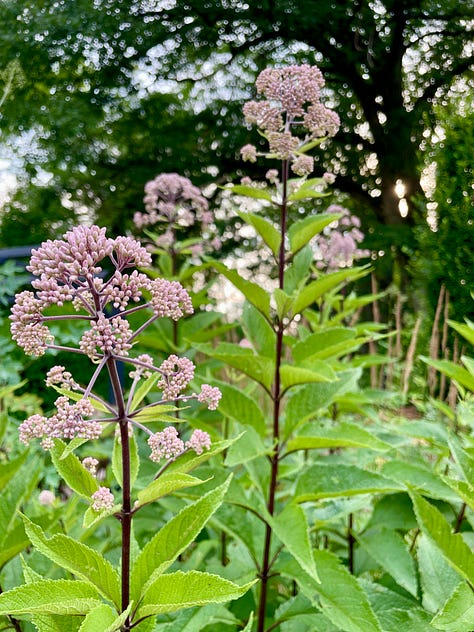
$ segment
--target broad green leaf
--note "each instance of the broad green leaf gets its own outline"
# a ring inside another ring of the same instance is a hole
[[[354,447],[367,448],[375,450],[385,451],[391,449],[391,445],[381,440],[368,431],[356,424],[347,422],[346,421],[329,428],[321,428],[317,430],[312,426],[304,428],[304,435],[297,436],[289,441],[287,445],[287,452],[292,452],[298,450],[318,449],[323,448]]]
[[[225,462],[226,467],[233,467],[240,464],[245,463],[253,459],[263,455],[268,454],[269,451],[259,434],[250,426],[242,435],[240,439],[233,444],[229,449],[226,455]]]
[[[289,228],[288,232],[291,252],[295,254],[300,250],[316,235],[322,231],[325,227],[341,218],[342,214],[321,214],[319,215],[312,215],[293,223]],[[301,192],[308,191],[307,186],[300,189]],[[290,199],[295,199],[291,195]]]
[[[317,362],[312,363],[312,369],[295,366],[290,364],[282,364],[280,370],[281,386],[284,391],[294,386],[308,383],[327,382],[336,381],[338,378],[330,366],[323,362],[317,361]]]
[[[300,313],[305,309],[310,306],[332,289],[343,283],[355,280],[365,275],[368,271],[368,266],[363,267],[346,269],[322,275],[314,281],[308,284],[305,288],[300,291],[295,300],[293,307],[294,314]]]
[[[222,452],[232,445],[242,435],[238,435],[237,437],[230,439],[213,443],[209,450],[205,450],[202,454],[198,455],[191,450],[186,452],[172,463],[168,468],[167,473],[186,473],[194,469],[198,466],[212,457]]]
[[[448,485],[442,481],[438,475],[423,465],[416,463],[401,461],[393,459],[384,464],[382,471],[383,475],[395,480],[409,488],[421,491],[428,496],[454,502],[458,500]]]
[[[288,503],[280,514],[270,519],[271,524],[274,532],[299,564],[308,574],[313,579],[319,583],[319,579],[316,567],[312,553],[312,549],[309,534],[309,528],[304,510],[298,505],[294,503]]]
[[[474,554],[464,540],[461,534],[457,533],[452,533],[451,527],[440,512],[432,505],[422,497],[412,491],[411,495],[415,512],[420,528],[425,534],[436,546],[452,567],[469,582],[474,583]]]
[[[253,348],[260,354],[273,359],[275,355],[276,341],[276,335],[273,329],[261,313],[247,301],[244,304],[242,316],[242,327],[245,335],[252,344]]]
[[[93,494],[98,490],[99,485],[96,479],[91,475],[89,471],[84,468],[75,454],[71,453],[65,458],[61,458],[66,445],[61,441],[56,438],[54,446],[50,451],[53,463],[59,474],[71,489],[81,496],[89,500]]]
[[[265,436],[266,432],[265,418],[261,408],[257,404],[251,397],[245,394],[242,390],[224,382],[213,380],[213,385],[218,386],[222,394],[222,398],[219,403],[219,410],[223,415],[232,419],[243,425],[251,425],[261,436]]]
[[[355,339],[357,334],[356,330],[343,327],[334,327],[319,331],[309,335],[303,340],[294,345],[292,349],[292,354],[295,361],[299,362],[309,357],[314,356],[326,351],[327,349]]]
[[[450,378],[456,381],[457,383],[473,392],[474,392],[474,376],[469,371],[455,363],[447,360],[436,360],[423,356],[419,357],[428,365],[433,367]]]
[[[113,516],[117,514],[121,511],[121,504],[114,504],[113,506],[107,509],[103,509],[99,511],[95,511],[92,506],[88,507],[88,508],[84,514],[82,527],[85,529],[89,529],[105,519],[109,517]]]
[[[90,582],[105,597],[109,599],[118,607],[120,603],[120,580],[118,574],[112,566],[101,554],[82,543],[62,534],[56,534],[48,539],[41,528],[29,520],[26,516],[22,516],[27,534],[35,548],[52,561],[81,579]]]
[[[206,481],[200,479],[184,473],[166,472],[157,479],[153,481],[144,489],[139,491],[137,495],[138,499],[137,507],[156,501],[158,499],[182,489],[202,484]]]
[[[98,599],[96,590],[88,583],[77,580],[54,580],[45,579],[17,587],[0,595],[0,615],[10,615],[14,616],[29,615],[37,613],[46,614],[84,615],[101,603]]]
[[[309,277],[313,260],[313,252],[310,246],[308,245],[299,251],[288,266],[285,272],[284,283],[284,290],[289,295],[293,294],[299,287],[303,285],[307,278]]]
[[[241,371],[257,382],[264,386],[269,391],[274,378],[275,365],[273,359],[254,354],[251,349],[243,348],[233,344],[225,343],[221,343],[216,349],[210,345],[200,344],[195,344],[194,348],[235,368]]]
[[[289,436],[294,429],[301,425],[309,419],[317,416],[318,411],[326,408],[336,399],[338,395],[350,391],[357,390],[357,383],[362,373],[362,369],[352,369],[337,373],[337,381],[315,383],[300,387],[292,391],[288,398],[288,402],[285,413],[285,436]]]
[[[30,542],[25,532],[22,524],[17,521],[10,526],[10,530],[1,534],[0,537],[0,569],[9,561],[28,546]]]
[[[246,593],[256,580],[240,586],[228,580],[212,574],[195,571],[184,572],[180,571],[159,576],[148,586],[136,615],[138,619],[142,617],[157,614],[174,612],[181,609],[211,603],[221,603],[237,599]]]
[[[272,202],[272,196],[268,191],[258,188],[246,185],[233,185],[224,187],[227,190],[231,190],[235,194],[244,196],[268,201]]]
[[[153,373],[153,374],[141,382],[141,383],[134,393],[130,407],[130,412],[135,411],[144,399],[148,394],[155,386],[157,382],[161,376],[159,373]]]
[[[449,448],[455,460],[460,468],[465,479],[470,484],[474,483],[474,458],[463,449],[459,440],[455,436],[451,436],[448,441]]]
[[[425,609],[431,612],[435,612],[440,610],[454,590],[460,584],[461,580],[459,575],[439,552],[439,550],[434,543],[423,534],[420,534],[416,540],[416,554],[418,565],[422,595],[422,602]]]
[[[388,573],[394,578],[396,582],[411,594],[416,597],[418,592],[418,586],[416,569],[414,561],[402,537],[394,530],[383,528],[375,532],[366,532],[363,536],[356,535],[357,540],[363,549]]]
[[[230,476],[223,484],[208,493],[192,504],[187,506],[183,509],[162,527],[158,532],[145,546],[133,564],[131,579],[131,592],[133,600],[138,600],[142,594],[144,587],[165,571],[175,560],[197,537],[209,519],[221,504],[227,491],[231,478]]]
[[[132,603],[119,617],[116,611],[106,604],[100,604],[86,615],[78,632],[115,632],[120,630],[123,624],[129,615],[132,607]]]
[[[474,594],[471,586],[466,583],[460,583],[444,605],[443,609],[432,619],[431,623],[434,628],[451,632],[471,632],[474,628]]]
[[[217,262],[213,262],[213,267],[230,281],[245,297],[253,305],[270,321],[270,296],[262,287],[257,284],[250,281],[246,280],[239,275],[237,271],[227,268],[223,263]]]
[[[281,289],[277,288],[273,292],[273,297],[276,305],[276,309],[277,315],[280,321],[288,317],[290,317],[293,311],[292,307],[293,305],[293,297],[289,295]]]
[[[339,464],[335,465],[317,464],[307,468],[297,481],[294,497],[297,502],[302,502],[324,498],[332,498],[342,496],[351,496],[361,494],[399,491],[404,488],[398,483],[374,472],[370,472],[351,465],[345,465]]]
[[[279,230],[268,220],[261,215],[250,213],[246,213],[241,211],[237,211],[238,215],[245,221],[253,227],[262,238],[265,243],[269,247],[276,258],[278,257],[281,240],[281,236]]]
[[[471,323],[467,324],[456,322],[457,321],[447,320],[448,324],[454,329],[469,342],[474,346],[474,328]]]
[[[9,480],[3,489],[0,494],[0,542],[3,543],[17,517],[17,512],[23,501],[31,495],[37,484],[42,469],[42,465],[37,457],[33,457],[30,461],[25,462],[15,473],[13,477]]]
[[[464,502],[472,509],[474,509],[474,489],[472,485],[464,481],[443,476],[441,476],[441,481],[448,485],[452,490],[454,490],[459,497]]]
[[[171,411],[179,410],[175,406],[171,406],[159,403],[145,407],[133,414],[133,418],[143,424],[158,422],[176,424],[179,420],[174,415],[168,414]],[[186,407],[182,407],[180,410],[184,411]]]
[[[112,458],[112,470],[117,481],[122,488],[122,454],[120,436],[115,436],[114,440]],[[137,443],[134,434],[132,434],[129,439],[130,459],[130,484],[132,488],[137,478],[139,467],[139,460]]]
[[[8,481],[12,478],[17,471],[24,463],[28,455],[28,451],[24,451],[19,457],[11,461],[8,461],[4,463],[0,463],[0,490],[3,490]]]

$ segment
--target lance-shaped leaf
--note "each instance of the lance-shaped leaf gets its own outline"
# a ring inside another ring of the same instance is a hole
[[[229,417],[241,424],[252,426],[261,436],[265,436],[266,432],[265,418],[261,409],[253,399],[241,390],[227,383],[213,380],[213,385],[219,387],[222,394],[222,398],[219,403],[219,411],[225,416]]]
[[[317,464],[307,468],[297,481],[295,493],[296,502],[302,502],[324,498],[331,498],[343,496],[351,496],[361,494],[399,491],[403,489],[402,485],[379,474],[367,471],[351,465],[333,465]]]
[[[117,481],[122,488],[122,454],[120,436],[115,436],[112,457],[112,470]],[[136,441],[135,435],[132,435],[129,440],[130,460],[130,484],[132,488],[138,475],[139,465],[138,449]]]
[[[38,614],[84,615],[101,603],[97,596],[97,592],[90,583],[77,580],[54,580],[44,579],[39,581],[17,587],[0,595],[0,615],[9,615],[17,617],[24,615]]]
[[[319,583],[319,579],[312,552],[308,524],[304,510],[298,505],[294,503],[289,503],[277,517],[268,517],[271,525],[276,535],[281,541],[299,564],[313,579]]]
[[[423,356],[419,357],[428,365],[433,367],[451,379],[457,382],[461,387],[465,387],[474,393],[474,375],[469,371],[455,363],[447,360],[436,360]]]
[[[298,450],[347,447],[366,448],[381,451],[385,451],[391,449],[391,445],[381,440],[368,431],[356,424],[347,422],[343,422],[337,425],[327,428],[321,428],[317,430],[312,425],[308,428],[304,427],[304,436],[297,436],[289,441],[287,445],[287,452],[292,452]]]
[[[456,496],[452,491],[449,486],[444,483],[440,476],[423,465],[416,463],[408,462],[392,459],[384,464],[382,471],[384,475],[403,484],[407,487],[420,491],[428,496],[454,502],[458,500]]]
[[[117,612],[107,604],[100,604],[88,613],[82,623],[79,632],[118,632],[126,620],[130,613],[132,608],[132,604],[121,614],[117,617]]]
[[[228,268],[223,264],[219,262],[213,262],[213,266],[216,270],[227,278],[245,297],[253,305],[270,321],[270,296],[261,286],[245,279],[240,276],[237,271]]]
[[[298,294],[293,305],[294,315],[301,312],[322,297],[328,292],[342,283],[355,280],[363,276],[368,273],[368,266],[357,268],[352,268],[338,271],[322,275],[321,277],[310,283],[303,289]]]
[[[338,378],[330,366],[320,361],[312,362],[311,368],[300,367],[289,364],[282,364],[280,371],[281,385],[283,390],[286,390],[291,387],[298,385],[309,383],[327,382],[336,381]]]
[[[187,473],[212,457],[224,451],[236,441],[240,438],[241,434],[234,438],[217,442],[212,444],[209,450],[205,450],[202,454],[198,455],[191,450],[188,451],[171,463],[167,471],[169,473],[174,472]]]
[[[132,401],[130,405],[130,412],[135,411],[138,406],[155,386],[157,382],[161,376],[159,373],[154,373],[144,380],[142,382],[136,390],[133,396]]]
[[[28,451],[26,451],[14,460],[3,463],[0,464],[0,490],[2,490],[10,479],[12,478],[18,469],[22,466],[26,459],[28,455]]]
[[[3,533],[0,537],[0,569],[9,561],[29,545],[29,540],[25,532],[22,524],[17,521],[11,525],[9,530]]]
[[[50,451],[52,460],[59,474],[71,489],[81,496],[89,500],[94,492],[98,491],[99,485],[97,481],[89,471],[85,469],[77,457],[73,453],[69,453],[66,458],[62,458],[63,452],[66,446],[62,441],[56,438],[54,447]]]
[[[454,436],[450,436],[448,442],[449,448],[465,479],[469,483],[474,482],[474,458],[463,449],[459,440]]]
[[[471,632],[474,628],[474,594],[471,586],[464,582],[459,584],[447,601],[440,612],[432,619],[431,624],[435,629],[444,630],[448,632]]]
[[[244,196],[268,201],[272,202],[272,197],[270,193],[266,190],[246,185],[235,185],[226,186],[225,189],[231,191],[235,194]]]
[[[291,251],[294,255],[305,246],[312,238],[323,230],[327,226],[331,223],[341,218],[343,214],[321,214],[310,216],[293,223],[289,228],[288,233]],[[308,187],[301,187],[300,189],[301,193],[309,191]]]
[[[419,575],[424,608],[430,612],[435,612],[440,611],[451,595],[461,582],[461,577],[439,552],[439,550],[433,542],[427,538],[424,534],[420,534],[416,540],[416,557],[418,564]]]
[[[464,540],[461,534],[452,532],[452,528],[438,509],[437,509],[421,496],[413,492],[409,495],[411,495],[416,516],[420,528],[430,541],[434,543],[451,566],[472,585],[474,582],[474,554],[471,549]]]
[[[81,579],[90,582],[105,597],[109,599],[118,607],[120,603],[120,580],[117,572],[108,561],[101,554],[82,543],[68,536],[61,534],[55,534],[51,538],[47,538],[40,526],[33,523],[26,516],[22,516],[27,534],[36,549],[52,561]]]
[[[238,215],[245,221],[253,227],[262,238],[265,243],[271,250],[275,257],[278,257],[281,240],[281,236],[279,231],[271,222],[260,215],[251,213],[246,213],[238,210]]]
[[[153,502],[160,498],[182,489],[202,484],[206,481],[200,479],[184,473],[179,473],[168,472],[151,482],[145,489],[138,491],[138,502],[137,507]]]
[[[357,541],[382,568],[394,578],[396,582],[414,596],[416,597],[418,592],[418,584],[415,564],[402,537],[394,530],[384,528],[376,532],[367,533],[361,536],[356,535]]]
[[[133,564],[131,579],[131,592],[133,600],[138,600],[143,592],[145,587],[168,568],[177,558],[197,537],[209,519],[221,504],[228,488],[231,478],[230,476],[223,484],[209,492],[197,501],[183,509],[162,527],[158,532],[145,546]]]
[[[158,614],[174,612],[181,609],[212,603],[222,603],[242,597],[257,580],[248,583],[240,586],[228,580],[212,574],[195,571],[183,572],[177,572],[158,576],[148,587],[144,595],[137,613],[137,618]]]
[[[456,322],[457,321],[447,320],[448,324],[454,329],[469,342],[474,346],[474,324],[470,322],[467,324]]]
[[[53,385],[53,387],[57,392],[71,400],[75,401],[79,401],[83,399],[83,394],[79,392],[66,389]],[[102,401],[92,394],[89,399],[92,406],[95,410],[106,413],[110,414],[110,409]]]
[[[448,477],[444,476],[441,476],[441,480],[446,484],[453,490],[454,490],[459,497],[465,503],[472,509],[474,509],[474,489],[471,484],[461,480]]]
[[[8,547],[7,537],[14,524],[14,522],[17,517],[17,511],[24,500],[29,497],[36,486],[41,469],[41,464],[37,458],[32,458],[29,462],[25,462],[15,473],[2,490],[0,494],[0,547],[5,542]]]

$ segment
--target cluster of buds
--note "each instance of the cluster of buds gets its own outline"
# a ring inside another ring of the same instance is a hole
[[[166,228],[161,234],[154,238],[155,245],[165,250],[174,249],[175,253],[179,249],[176,232],[182,229],[187,229],[197,224],[199,228],[200,236],[199,242],[190,246],[191,253],[197,255],[202,254],[204,243],[208,242],[212,248],[219,247],[220,243],[214,234],[213,223],[213,215],[209,210],[209,203],[200,190],[187,178],[174,173],[163,173],[146,183],[144,200],[145,212],[135,212],[133,220],[138,230],[161,224]]]
[[[158,437],[176,433],[175,442],[182,451],[192,449],[198,453],[211,444],[207,433],[198,434],[184,444],[173,427],[154,434],[139,422],[141,409],[130,410],[133,396],[140,381],[158,372],[157,386],[162,392],[161,400],[152,405],[195,399],[214,411],[220,398],[220,390],[205,384],[199,394],[185,395],[185,390],[194,376],[195,367],[191,360],[172,355],[156,368],[150,355],[144,354],[132,357],[133,344],[139,334],[157,318],[166,317],[176,320],[193,312],[192,299],[180,283],[159,278],[151,279],[144,273],[129,269],[151,265],[150,253],[136,240],[129,237],[107,238],[105,228],[81,226],[67,232],[62,240],[49,240],[33,251],[28,270],[36,277],[32,284],[35,291],[24,291],[17,295],[11,316],[12,337],[28,354],[40,356],[48,349],[69,350],[89,357],[97,366],[88,386],[82,387],[63,366],[55,366],[47,372],[46,385],[61,388],[61,395],[56,401],[56,412],[48,418],[38,414],[32,415],[19,426],[20,440],[26,444],[38,438],[45,449],[52,448],[54,439],[97,439],[101,434],[103,418],[97,416],[97,410],[108,410],[115,417],[104,420],[141,428],[149,434],[153,460],[176,457],[176,449],[167,449]],[[92,389],[101,370],[115,366],[116,361],[132,364],[132,386],[123,407],[126,412],[119,414],[116,408],[93,393]],[[82,335],[76,347],[57,346],[48,326],[50,322],[65,319],[89,323],[89,327]],[[127,318],[145,309],[146,319],[134,332]],[[63,306],[68,302],[72,304],[71,314],[48,315],[48,307]],[[97,508],[114,504],[103,489],[94,501]],[[89,460],[83,466],[92,471],[97,464]],[[108,276],[105,271],[112,269]]]
[[[364,235],[360,229],[361,223],[359,218],[351,213],[347,208],[334,204],[327,209],[327,213],[333,213],[343,216],[328,225],[322,233],[315,238],[312,243],[316,258],[316,264],[319,269],[335,270],[339,268],[349,267],[353,265],[354,261],[363,258],[369,257],[371,254],[370,250],[360,248],[359,245],[364,239]]]
[[[318,67],[305,64],[300,66],[293,66],[277,69],[268,68],[259,74],[256,83],[257,92],[266,98],[260,101],[250,101],[245,104],[243,110],[246,121],[259,127],[269,144],[269,157],[290,161],[293,172],[300,176],[305,177],[313,171],[315,161],[305,153],[312,142],[333,136],[337,133],[340,123],[338,115],[321,103],[321,91],[324,86],[324,79]],[[241,148],[242,159],[253,162],[257,160],[258,153],[255,146],[248,144]],[[302,130],[303,136],[294,133],[295,128]]]

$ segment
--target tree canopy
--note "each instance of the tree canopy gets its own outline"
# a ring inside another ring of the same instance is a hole
[[[343,119],[340,133],[319,155],[322,164],[337,175],[336,186],[359,204],[369,222],[394,227],[400,241],[406,233],[398,228],[414,222],[414,198],[421,195],[420,178],[424,132],[433,120],[433,103],[442,101],[459,77],[471,77],[474,58],[471,39],[474,9],[468,0],[392,0],[329,2],[314,0],[267,0],[248,3],[230,0],[189,0],[184,3],[165,0],[134,2],[114,0],[59,0],[55,2],[10,0],[1,4],[1,69],[13,61],[20,64],[25,80],[4,102],[0,116],[3,143],[15,137],[30,145],[25,158],[25,174],[21,192],[7,207],[11,225],[42,204],[41,199],[56,200],[57,209],[47,217],[45,231],[72,221],[73,213],[93,213],[117,230],[140,208],[144,183],[161,171],[179,171],[201,184],[211,180],[210,173],[224,180],[239,173],[238,148],[250,139],[241,114],[242,102],[251,96],[256,73],[269,65],[316,63],[326,76],[328,101]],[[408,216],[401,217],[395,185],[403,183]]]

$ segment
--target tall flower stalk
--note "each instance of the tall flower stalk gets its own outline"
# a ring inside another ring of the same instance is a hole
[[[289,258],[287,247],[288,210],[292,191],[295,183],[289,180],[290,169],[298,176],[305,179],[313,172],[314,160],[306,152],[326,138],[335,134],[339,126],[339,117],[321,103],[321,90],[324,85],[324,80],[318,68],[306,65],[276,69],[266,69],[258,77],[256,83],[257,91],[264,96],[264,100],[248,102],[243,108],[247,122],[257,125],[269,144],[268,158],[281,160],[281,182],[277,184],[278,195],[276,199],[279,209],[279,249],[275,252],[278,278],[278,288],[283,294],[285,290],[285,273]],[[284,392],[282,388],[281,369],[284,353],[284,335],[289,322],[285,315],[277,312],[272,324],[275,336],[275,369],[271,391],[272,409],[272,453],[270,457],[270,479],[266,503],[268,514],[272,519],[275,513],[280,461],[282,455],[282,446],[280,426]],[[271,522],[266,520],[263,553],[259,576],[261,580],[257,622],[257,632],[264,632],[268,590],[268,586],[275,558],[271,559],[272,537],[273,531]],[[255,162],[259,154],[256,147],[250,144],[244,146],[241,151],[243,159]],[[267,176],[270,181],[277,182],[277,176],[273,173]],[[322,178],[318,184],[324,186]]]

